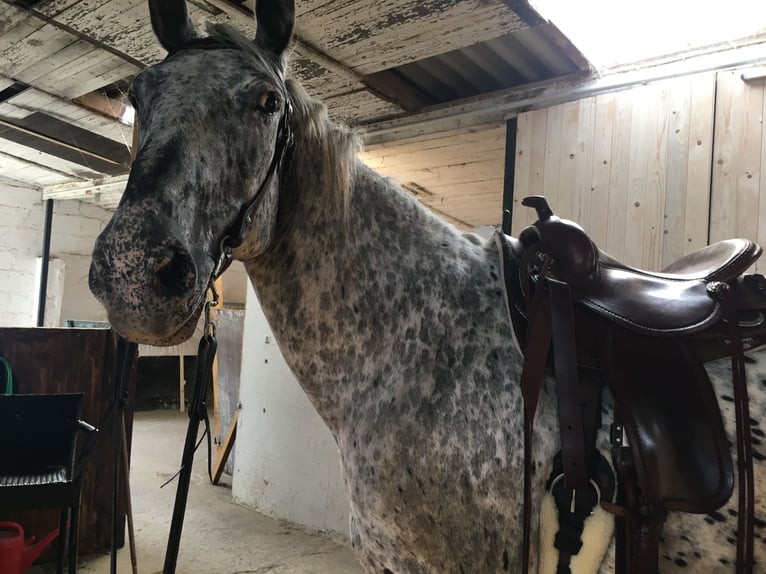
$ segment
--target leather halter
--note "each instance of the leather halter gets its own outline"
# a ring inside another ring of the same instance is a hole
[[[254,196],[242,206],[236,220],[224,234],[220,242],[217,257],[213,257],[215,264],[210,277],[209,285],[216,299],[214,283],[233,262],[233,250],[242,245],[246,237],[256,209],[260,205],[267,187],[276,172],[280,170],[293,144],[293,135],[290,124],[293,107],[286,89],[281,95],[284,101],[284,110],[280,120],[274,152],[269,168],[264,178]],[[180,51],[199,49],[203,50],[224,49],[244,50],[241,46],[217,37],[192,38],[169,54],[166,59],[170,59]],[[274,69],[280,79],[284,80],[281,71]]]

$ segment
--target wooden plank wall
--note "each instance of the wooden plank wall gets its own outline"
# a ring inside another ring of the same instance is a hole
[[[381,174],[392,177],[436,213],[462,228],[469,229],[484,225],[496,225],[500,223],[502,210],[505,138],[505,125],[476,129],[463,129],[393,144],[366,148],[360,155],[362,160]]]
[[[766,159],[766,131],[763,120],[766,110],[766,81],[762,79],[745,83],[740,76],[741,70],[718,73],[716,116],[716,133],[712,172],[713,190],[711,202],[710,242],[731,237],[746,237],[766,246],[766,178],[762,174]],[[761,261],[755,269],[762,273],[766,270],[766,262]]]
[[[713,147],[713,115],[715,92],[715,74],[703,74],[664,81],[626,91],[606,94],[520,114],[518,120],[512,233],[516,234],[535,219],[533,212],[519,204],[525,195],[545,195],[556,214],[580,223],[602,249],[632,265],[658,270],[683,255],[705,245],[707,241],[710,179],[710,160]]]

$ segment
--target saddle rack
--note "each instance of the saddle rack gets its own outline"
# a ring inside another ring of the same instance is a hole
[[[525,357],[521,386],[525,405],[524,572],[528,572],[531,523],[531,456],[532,426],[545,370],[553,372],[557,387],[562,472],[571,505],[575,509],[575,494],[589,490],[597,478],[596,434],[600,424],[602,388],[608,387],[614,402],[615,419],[611,426],[613,465],[618,477],[617,502],[600,501],[602,507],[617,516],[617,573],[650,574],[658,572],[659,538],[668,512],[713,513],[731,498],[735,471],[717,400],[703,363],[730,355],[737,426],[738,530],[736,573],[753,572],[754,518],[754,488],[744,352],[766,345],[766,281],[761,275],[744,275],[761,254],[761,247],[746,239],[724,240],[681,258],[658,274],[627,266],[599,249],[579,225],[555,216],[543,196],[531,196],[521,203],[536,210],[539,220],[521,232],[518,239],[498,233],[511,322]],[[579,546],[560,547],[559,572],[568,572],[571,555]]]

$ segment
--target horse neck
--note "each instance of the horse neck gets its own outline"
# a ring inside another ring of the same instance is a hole
[[[267,255],[245,263],[266,316],[289,366],[328,425],[334,429],[344,397],[350,399],[352,386],[354,394],[399,371],[400,376],[418,360],[417,341],[428,319],[431,338],[440,329],[449,332],[447,311],[443,309],[447,294],[475,289],[474,280],[482,274],[477,267],[485,263],[483,248],[429,213],[418,202],[360,163],[353,178],[349,211],[346,217],[336,207],[338,201],[315,192],[315,182],[293,182],[301,198],[293,224]]]

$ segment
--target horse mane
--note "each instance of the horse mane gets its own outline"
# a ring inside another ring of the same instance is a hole
[[[349,127],[335,123],[329,118],[326,106],[308,95],[296,78],[284,78],[284,74],[278,62],[265,56],[255,42],[230,25],[221,23],[208,23],[207,32],[213,39],[241,50],[255,61],[258,68],[271,72],[275,84],[285,84],[293,109],[291,124],[295,145],[293,154],[303,158],[308,154],[318,154],[321,159],[318,181],[305,182],[324,197],[336,199],[336,206],[340,213],[342,222],[346,220],[350,203],[351,187],[357,164],[357,154],[362,147],[360,132]],[[288,178],[300,179],[302,162],[293,161],[288,164]]]

